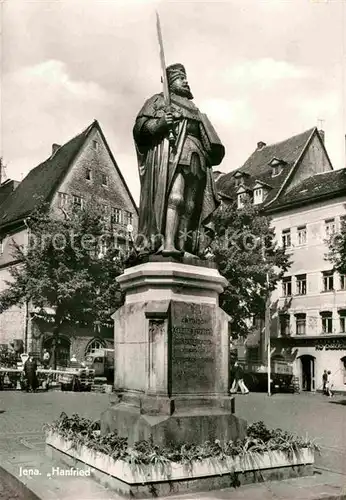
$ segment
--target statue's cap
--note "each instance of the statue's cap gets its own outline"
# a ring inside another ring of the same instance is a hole
[[[166,68],[167,74],[168,82],[171,83],[177,78],[181,77],[185,78],[186,76],[186,71],[184,66],[180,63],[176,63],[171,65],[170,65]]]

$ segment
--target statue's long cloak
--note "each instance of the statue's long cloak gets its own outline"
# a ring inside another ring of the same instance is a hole
[[[179,112],[183,117],[179,124],[176,145],[176,150],[173,154],[166,137],[152,137],[145,133],[145,123],[152,118],[160,118],[164,115],[165,109],[163,94],[156,94],[145,102],[143,107],[137,116],[133,132],[136,148],[141,186],[139,223],[138,234],[146,237],[149,241],[153,235],[165,235],[165,222],[166,206],[172,183],[184,145],[186,134],[187,119],[191,119],[199,122],[201,140],[206,160],[206,181],[200,216],[199,227],[212,229],[211,216],[220,203],[217,195],[211,167],[220,164],[225,152],[220,140],[206,115],[201,113],[191,100],[174,95],[171,96],[171,106],[173,110]]]

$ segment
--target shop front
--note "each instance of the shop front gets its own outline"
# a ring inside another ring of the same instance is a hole
[[[284,349],[294,353],[293,370],[294,375],[299,381],[300,390],[308,392],[322,391],[323,383],[322,378],[324,370],[330,371],[330,381],[332,385],[332,390],[339,392],[346,392],[346,336],[333,336],[326,337],[307,336],[301,337],[295,336],[272,339],[272,343],[279,349]]]

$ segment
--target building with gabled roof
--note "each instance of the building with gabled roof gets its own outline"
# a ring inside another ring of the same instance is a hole
[[[53,144],[49,157],[29,172],[27,176],[19,183],[7,181],[0,186],[0,291],[6,287],[6,280],[11,280],[9,268],[17,263],[13,260],[11,244],[13,240],[20,244],[26,245],[28,240],[28,232],[26,220],[41,201],[49,202],[51,210],[58,216],[66,217],[69,210],[75,207],[82,207],[84,202],[91,199],[105,208],[105,215],[112,224],[112,228],[117,232],[119,245],[126,244],[129,237],[127,228],[130,223],[137,232],[138,220],[138,210],[128,187],[110,149],[99,123],[95,119],[86,129],[63,145]],[[30,307],[14,307],[0,315],[0,345],[15,341],[18,345],[23,344],[24,350],[32,350],[39,354],[43,348],[50,349],[52,340],[50,324],[42,320]],[[111,325],[101,325],[97,336],[92,329],[74,325],[67,325],[61,335],[60,348],[60,362],[66,362],[71,352],[82,359],[87,351],[95,347],[109,347],[113,342],[113,330]]]
[[[51,154],[46,160],[30,171],[20,184],[12,191],[11,196],[5,198],[6,203],[1,203],[0,208],[0,230],[3,230],[21,221],[31,213],[37,204],[37,199],[40,198],[48,202],[52,201],[55,194],[60,189],[63,182],[70,169],[73,168],[75,162],[82,153],[82,149],[85,148],[87,143],[94,141],[98,144],[102,144],[104,149],[103,153],[108,155],[111,162],[117,178],[121,183],[126,194],[126,198],[130,201],[131,208],[134,212],[138,213],[136,205],[120,170],[108,145],[98,121],[94,120],[95,121],[79,134],[63,145],[53,144]],[[92,183],[84,183],[83,192],[89,191],[89,194],[94,191]],[[92,158],[82,158],[90,162],[97,161],[97,152],[93,146],[94,153]],[[102,166],[96,174],[94,175],[102,176]],[[100,197],[104,198],[104,191]],[[124,197],[125,193],[121,196]]]
[[[234,199],[237,191],[242,184],[247,190],[254,191],[255,183],[262,183],[266,188],[261,204],[266,208],[277,200],[289,184],[291,188],[294,177],[294,184],[316,173],[329,171],[333,168],[324,145],[323,135],[315,127],[302,133],[275,144],[267,145],[263,142],[259,142],[256,149],[241,167],[220,177],[217,182],[218,191],[221,197]]]
[[[326,258],[327,247],[326,240],[334,231],[339,231],[346,214],[346,168],[334,170],[324,144],[324,134],[315,127],[271,146],[261,142],[242,167],[219,177],[217,181],[218,191],[225,204],[237,199],[240,209],[245,196],[260,208],[261,212],[271,217],[277,241],[286,248],[291,257],[292,263],[282,282],[272,295],[271,341],[273,348],[273,356],[293,361],[294,374],[303,390],[312,391],[322,389],[322,375],[324,370],[331,370],[331,379],[335,390],[346,391],[346,276],[338,275]],[[249,337],[247,342],[251,356],[264,355],[263,322],[257,323],[259,330]]]

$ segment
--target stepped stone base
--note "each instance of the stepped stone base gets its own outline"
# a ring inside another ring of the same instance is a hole
[[[115,430],[128,439],[130,443],[151,437],[155,443],[163,445],[173,442],[201,443],[213,439],[228,440],[244,437],[247,422],[234,416],[234,401],[228,394],[229,382],[230,317],[219,307],[219,297],[227,283],[213,264],[198,260],[178,261],[172,259],[148,257],[148,261],[127,269],[118,279],[121,288],[126,293],[125,304],[114,313],[115,389],[122,398],[101,415],[101,429],[103,434]]]
[[[218,406],[194,406],[177,409],[171,414],[160,412],[152,412],[144,413],[140,406],[135,406],[125,402],[121,402],[106,410],[101,416],[101,433],[105,434],[116,430],[120,436],[128,438],[130,444],[140,440],[146,440],[150,438],[157,444],[164,446],[170,443],[191,443],[200,444],[208,440],[214,441],[216,439],[223,441],[233,440],[244,437],[246,432],[246,421],[238,418],[232,413],[233,401],[229,397],[222,408],[220,400]],[[171,406],[175,406],[176,402],[171,400]]]

